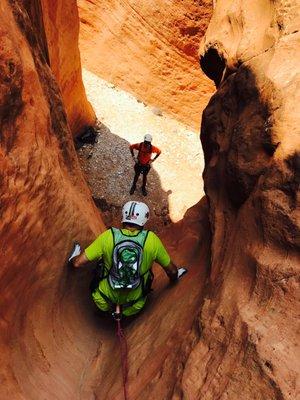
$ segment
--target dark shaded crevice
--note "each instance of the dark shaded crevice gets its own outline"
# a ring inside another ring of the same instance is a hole
[[[204,53],[206,54],[200,56],[200,64],[201,68],[206,75],[212,80],[213,80],[217,88],[218,88],[222,80],[226,66],[226,64],[225,60],[219,53],[215,48],[210,48]]]
[[[70,134],[66,114],[59,87],[53,76],[44,56],[42,48],[40,46],[37,33],[28,14],[24,9],[23,3],[19,0],[9,0],[15,20],[21,31],[28,42],[39,78],[42,89],[49,105],[50,117],[52,131],[59,141],[60,148],[67,165],[72,165],[75,159],[72,154],[73,152],[73,144],[70,139]]]
[[[48,65],[50,66],[50,60],[48,47],[43,18],[43,12],[41,2],[40,0],[23,0],[23,4],[26,10],[34,28],[37,34],[36,36],[43,55]]]
[[[220,190],[219,181],[224,185],[226,197],[235,210],[239,209],[249,197],[254,190],[260,177],[264,175],[268,169],[271,161],[279,144],[272,141],[272,124],[266,124],[270,119],[272,112],[269,105],[261,99],[256,78],[252,71],[245,65],[239,67],[237,71],[222,81],[222,87],[213,96],[204,112],[201,127],[201,139],[205,160],[204,178],[211,183],[205,185],[205,191],[208,197]],[[252,110],[250,115],[248,109]]]

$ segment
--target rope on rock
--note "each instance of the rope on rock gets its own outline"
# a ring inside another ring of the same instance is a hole
[[[123,382],[124,400],[128,400],[127,379],[128,381],[128,351],[126,338],[123,330],[121,324],[121,320],[118,318],[116,318],[117,326],[117,335],[119,339],[121,354],[122,373],[123,377]]]

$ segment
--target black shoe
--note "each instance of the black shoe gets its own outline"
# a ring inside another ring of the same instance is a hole
[[[146,188],[142,187],[142,192],[143,196],[147,196],[147,192]]]
[[[133,194],[135,190],[135,186],[132,186],[129,193],[130,193],[131,196]]]

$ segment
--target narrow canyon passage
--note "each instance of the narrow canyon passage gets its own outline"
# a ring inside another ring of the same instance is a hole
[[[150,202],[151,218],[148,226],[159,234],[175,262],[188,267],[189,271],[177,284],[171,285],[162,270],[155,265],[154,291],[141,314],[124,322],[129,348],[129,400],[294,400],[299,397],[299,213],[299,88],[300,67],[299,0],[221,0],[0,0],[0,349],[1,353],[0,400],[123,400],[120,353],[113,321],[99,316],[89,294],[92,265],[76,270],[67,260],[75,239],[84,248],[110,225],[119,223],[121,205],[130,198]],[[127,145],[140,141],[145,133],[151,133],[155,144],[163,150],[149,174],[148,196],[142,196],[139,184],[133,197],[128,194],[134,169]],[[98,143],[75,149],[79,134],[94,127],[97,118]],[[204,161],[198,135],[202,113],[201,136]]]
[[[78,150],[79,158],[94,199],[107,226],[120,226],[121,207],[127,200],[134,199],[146,202],[150,209],[150,219],[147,227],[159,234],[175,262],[188,267],[189,273],[182,281],[173,287],[169,285],[165,276],[161,269],[155,266],[154,290],[144,311],[131,322],[124,321],[129,350],[129,393],[131,399],[170,398],[180,392],[176,383],[183,371],[180,366],[185,360],[198,337],[200,328],[194,317],[203,300],[202,293],[209,268],[209,247],[210,239],[206,200],[200,201],[204,195],[201,173],[204,167],[204,160],[198,132],[190,128],[156,107],[147,104],[86,69],[83,62],[83,80],[88,98],[98,119],[97,142],[92,145],[85,145]],[[100,399],[122,399],[122,385],[120,362],[120,352],[116,338],[113,321],[95,319],[92,311],[91,304],[87,304],[88,311],[83,311],[90,315],[91,324],[96,327],[97,342],[99,341],[95,356],[86,364],[79,391],[84,398],[89,398],[92,392]],[[153,165],[148,177],[148,194],[145,198],[140,191],[141,181],[134,195],[130,196],[129,191],[133,176],[133,163],[129,150],[129,144],[140,142],[146,133],[151,133],[154,144],[162,150],[162,154]]]
[[[22,51],[20,56],[16,47],[0,47],[5,60],[13,54],[18,65],[17,94],[24,101],[8,125],[4,124],[6,136],[22,121],[21,139],[18,146],[9,147],[9,140],[5,151],[10,157],[4,158],[6,190],[0,193],[5,204],[10,204],[3,219],[1,234],[10,257],[2,257],[4,290],[1,298],[2,328],[1,335],[4,385],[0,386],[0,397],[4,399],[25,400],[55,399],[60,400],[123,399],[123,394],[119,352],[113,322],[100,319],[95,313],[88,289],[92,267],[76,271],[66,264],[66,258],[75,239],[84,247],[105,229],[104,222],[119,221],[119,207],[128,195],[132,164],[128,149],[128,142],[137,141],[150,129],[156,143],[164,152],[154,165],[149,178],[149,199],[152,217],[149,227],[158,230],[174,261],[189,267],[189,272],[179,284],[170,286],[163,272],[155,267],[154,292],[142,314],[127,324],[126,330],[129,346],[129,387],[130,399],[170,398],[181,392],[180,383],[185,361],[199,336],[200,326],[195,317],[202,301],[201,293],[208,269],[210,235],[205,201],[198,203],[204,193],[201,182],[202,154],[198,134],[175,120],[174,115],[180,108],[169,118],[164,108],[161,117],[152,107],[161,105],[154,101],[145,107],[141,93],[137,100],[123,91],[109,86],[93,72],[84,71],[84,80],[92,80],[86,89],[90,98],[94,89],[97,95],[92,102],[101,125],[99,140],[85,166],[89,167],[98,159],[99,168],[94,177],[86,171],[87,179],[94,180],[97,191],[94,195],[96,204],[108,204],[109,212],[102,218],[91,198],[82,176],[73,146],[70,128],[75,136],[83,120],[90,126],[93,115],[82,86],[77,43],[73,38],[78,28],[74,3],[67,3],[65,9],[60,3],[36,2],[27,6],[35,11],[31,16],[18,0],[11,5],[5,1],[0,16],[10,43],[18,42]],[[33,31],[35,14],[42,22],[41,9],[44,19],[49,58],[45,58],[35,38],[38,32]],[[176,52],[177,76],[183,71],[189,84],[182,87],[182,93],[188,94],[194,84],[187,71],[189,62],[185,57],[182,69]],[[0,69],[10,93],[10,81],[5,80],[6,70]],[[171,93],[167,91],[162,99],[165,106]],[[147,87],[158,88],[156,78]],[[7,109],[14,107],[8,95],[8,104]],[[204,93],[207,101],[208,93],[205,88]],[[185,115],[189,105],[185,102]],[[171,57],[167,69],[171,68]],[[103,105],[98,109],[99,100]],[[118,171],[120,165],[125,169]]]
[[[129,348],[129,393],[131,399],[170,398],[179,394],[181,389],[176,385],[183,371],[182,366],[199,335],[200,327],[195,320],[195,314],[204,299],[202,293],[209,268],[209,246],[210,240],[206,201],[201,199],[204,195],[201,173],[204,167],[204,159],[199,137],[200,122],[197,130],[193,129],[176,120],[175,115],[171,116],[153,105],[144,103],[142,95],[137,98],[102,78],[100,73],[94,73],[89,70],[92,60],[88,62],[83,61],[83,79],[87,95],[98,120],[97,143],[93,145],[84,145],[78,152],[84,173],[96,203],[107,226],[120,226],[121,206],[130,199],[145,201],[150,207],[150,219],[147,227],[158,233],[165,244],[175,262],[188,267],[190,273],[179,283],[172,288],[161,270],[155,266],[154,290],[144,311],[131,322],[124,321]],[[99,344],[94,350],[95,354],[85,366],[79,389],[80,396],[84,399],[94,394],[97,399],[122,399],[122,386],[120,362],[120,355],[112,321],[96,319],[89,302],[84,313],[89,315],[90,324],[95,327],[94,333]],[[133,164],[128,144],[140,142],[146,133],[151,133],[154,144],[162,150],[162,154],[153,165],[148,177],[148,195],[144,198],[140,191],[141,181],[134,195],[130,197],[129,192],[133,176]],[[70,291],[70,305],[74,301]],[[155,81],[148,85],[155,88]],[[195,126],[195,121],[191,121],[190,126]]]

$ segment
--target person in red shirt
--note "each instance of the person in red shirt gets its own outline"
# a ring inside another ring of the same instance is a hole
[[[150,166],[154,160],[156,160],[161,153],[160,149],[159,149],[151,144],[152,140],[152,136],[149,134],[144,135],[144,142],[130,145],[130,151],[132,156],[135,161],[135,167],[134,165],[135,174],[130,192],[131,196],[133,194],[136,188],[136,184],[141,173],[143,175],[142,192],[145,197],[147,194],[146,186],[147,180],[147,174],[149,173],[151,166]],[[138,151],[137,158],[134,154],[134,150]],[[152,154],[155,153],[156,155],[152,160]]]

